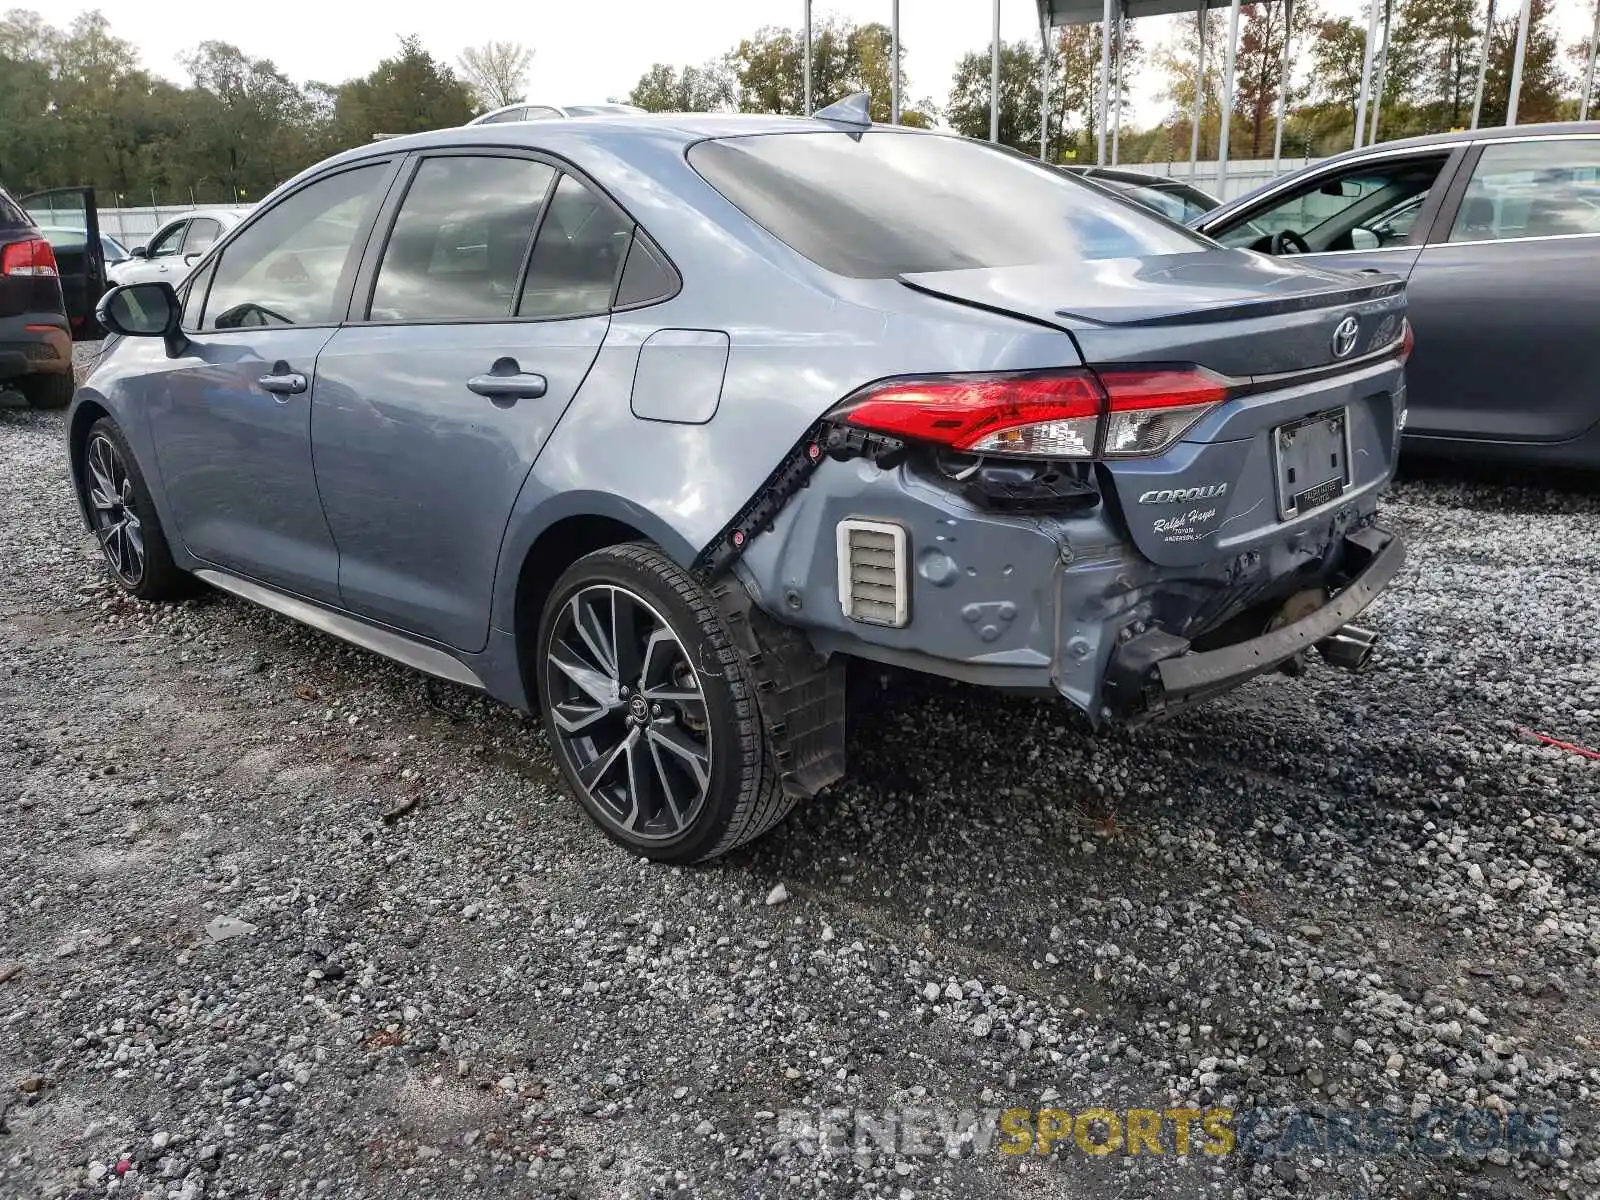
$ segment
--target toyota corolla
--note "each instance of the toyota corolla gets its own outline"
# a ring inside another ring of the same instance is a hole
[[[206,583],[542,716],[569,787],[605,833],[631,850],[664,861],[700,861],[757,836],[845,771],[845,663],[857,658],[1066,699],[1096,727],[1156,719],[1318,651],[1336,667],[1363,667],[1375,636],[1350,624],[1398,569],[1402,547],[1375,519],[1405,416],[1403,365],[1410,343],[1401,281],[1309,269],[1216,244],[1076,179],[968,139],[867,124],[859,100],[807,118],[689,115],[470,126],[387,140],[339,155],[284,185],[205,255],[183,287],[143,282],[109,292],[99,313],[113,337],[70,414],[70,460],[84,515],[122,588],[154,602]]]

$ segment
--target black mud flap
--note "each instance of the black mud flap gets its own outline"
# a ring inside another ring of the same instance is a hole
[[[799,631],[781,624],[758,609],[736,578],[722,577],[708,588],[756,685],[758,706],[785,794],[809,798],[845,774],[846,680],[843,661],[821,657]]]

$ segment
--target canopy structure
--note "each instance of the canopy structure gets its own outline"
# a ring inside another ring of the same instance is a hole
[[[1058,28],[1102,22],[1097,133],[1097,165],[1107,164],[1107,127],[1111,127],[1110,156],[1114,166],[1119,156],[1122,87],[1120,50],[1127,21],[1143,17],[1198,13],[1226,7],[1229,11],[1218,156],[1219,172],[1216,189],[1222,199],[1227,176],[1241,0],[1036,0],[1042,51],[1041,112],[1046,112],[1052,58],[1050,33]],[[1379,111],[1387,59],[1392,0],[1370,0],[1354,138],[1355,148],[1378,140]],[[1291,59],[1293,0],[1275,0],[1283,5],[1285,26],[1274,144],[1274,170],[1280,169]],[[1506,124],[1515,125],[1530,21],[1531,0],[1521,0]],[[1001,0],[992,1],[990,141],[999,141]],[[1207,28],[1201,23],[1190,152],[1190,178],[1196,173],[1203,110]],[[890,0],[892,121],[899,124],[901,109],[898,65],[900,54],[900,0]],[[812,87],[812,0],[804,0],[804,110],[809,116],[814,110]],[[1489,0],[1471,126],[1478,128],[1487,63],[1488,34],[1493,28],[1495,0]],[[1595,71],[1595,44],[1600,44],[1600,0],[1596,0],[1596,33],[1590,54],[1582,110],[1586,117]],[[1383,53],[1374,90],[1373,70],[1381,7],[1384,25]],[[1048,159],[1048,120],[1041,120],[1040,159]],[[1113,37],[1116,41],[1116,79],[1112,79]]]

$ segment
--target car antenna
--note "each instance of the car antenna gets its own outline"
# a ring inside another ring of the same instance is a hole
[[[872,123],[870,112],[870,93],[864,90],[848,96],[825,107],[814,114],[814,119],[853,126],[864,129],[870,127]]]

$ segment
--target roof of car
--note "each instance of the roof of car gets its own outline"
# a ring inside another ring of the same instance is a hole
[[[665,139],[684,144],[706,139],[773,133],[826,132],[855,133],[859,130],[834,122],[796,116],[716,113],[666,113],[658,114],[623,114],[526,122],[467,125],[404,135],[356,147],[337,157],[340,162],[387,156],[400,152],[446,146],[481,145],[523,145],[559,151],[568,146],[593,143],[617,148],[633,141]],[[891,133],[921,136],[942,136],[907,126],[875,125],[871,128]]]
[[[1600,121],[1577,122],[1567,121],[1500,127],[1484,127],[1474,130],[1429,134],[1391,141],[1385,141],[1341,153],[1321,162],[1334,162],[1379,151],[1387,152],[1396,150],[1423,149],[1434,146],[1447,146],[1468,142],[1554,136],[1600,135]]]

